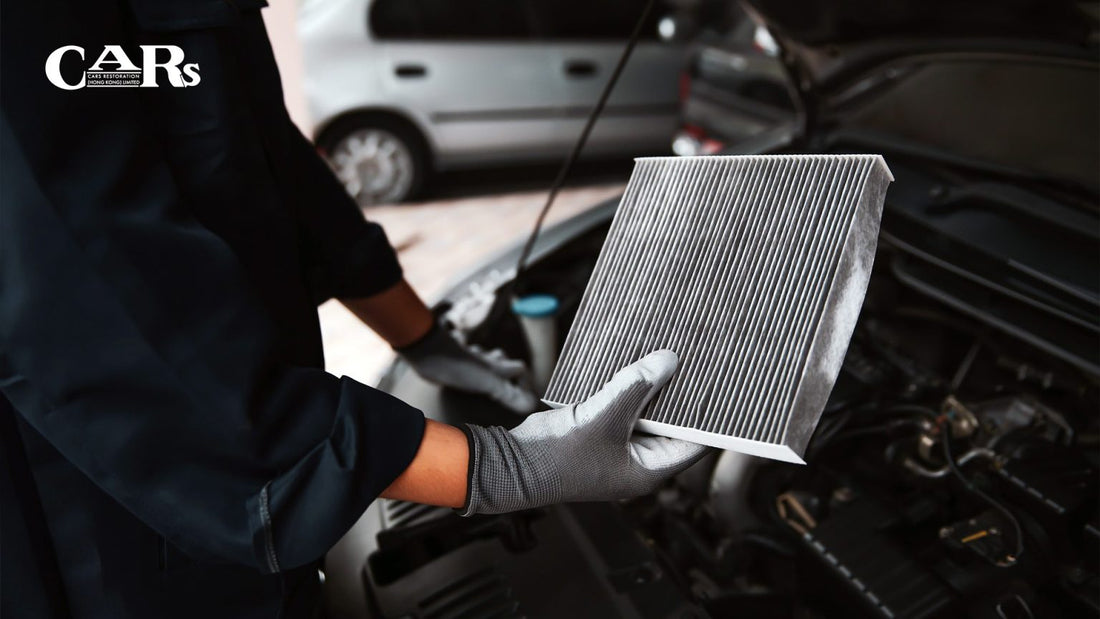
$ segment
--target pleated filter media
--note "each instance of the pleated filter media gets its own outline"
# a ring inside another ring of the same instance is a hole
[[[838,374],[862,304],[873,263],[885,193],[893,178],[882,157],[875,155],[771,155],[638,158],[549,385],[544,401],[554,406],[582,401],[595,393],[616,371],[654,350],[668,348],[680,355],[680,369],[642,414],[638,430],[799,464]]]

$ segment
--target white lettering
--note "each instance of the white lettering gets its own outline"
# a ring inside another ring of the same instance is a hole
[[[85,56],[84,48],[74,45],[60,47],[49,55],[46,61],[45,68],[46,75],[49,81],[57,87],[66,90],[76,90],[84,87],[85,83],[85,79],[83,75],[78,83],[74,85],[66,83],[62,77],[60,70],[60,66],[61,60],[65,53],[72,51],[78,52],[81,59],[83,60]]]
[[[185,82],[187,86],[197,86],[201,80],[198,72],[199,66],[197,63],[191,63],[184,65],[183,72],[191,79]]]
[[[142,87],[156,87],[156,71],[158,67],[164,69],[172,86],[179,87],[185,86],[179,66],[184,61],[184,52],[178,46],[166,45],[142,45],[143,57],[143,76]],[[158,63],[156,59],[157,53],[161,49],[169,50],[169,57],[167,61]]]
[[[114,71],[138,71],[139,69],[129,58],[120,45],[106,45],[104,50],[96,61],[89,69],[91,71],[103,71],[102,65],[105,63],[118,66],[108,69]]]

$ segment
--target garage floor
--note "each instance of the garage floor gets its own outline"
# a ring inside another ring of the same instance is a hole
[[[503,178],[489,178],[486,182],[467,186],[465,181],[440,188],[441,197],[426,202],[366,209],[367,218],[383,224],[393,246],[397,247],[407,278],[429,304],[446,289],[448,283],[477,265],[484,258],[510,245],[528,234],[546,197],[546,191],[532,188],[549,186],[549,182],[519,180],[519,190],[513,174],[509,173]],[[373,386],[394,353],[385,343],[336,301],[329,301],[319,309],[328,370],[338,376],[345,375]],[[586,179],[583,185],[561,190],[546,223],[559,221],[620,193],[627,175],[617,168],[613,173],[601,171],[597,177]],[[514,189],[500,192],[501,185]]]

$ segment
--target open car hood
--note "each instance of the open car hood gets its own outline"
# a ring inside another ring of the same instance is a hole
[[[820,89],[852,73],[899,56],[966,50],[1033,52],[1038,54],[1095,60],[1098,38],[1098,19],[1100,3],[1062,0],[982,0],[962,2],[943,0],[742,0],[747,11],[759,22],[764,24],[785,49],[787,62],[797,65],[804,88],[813,85]]]
[[[963,2],[947,0],[748,0],[748,4],[765,20],[775,33],[808,45],[857,43],[880,38],[957,36],[1008,37],[1081,45],[1086,44],[1095,26],[1095,4],[1060,0],[979,0]]]

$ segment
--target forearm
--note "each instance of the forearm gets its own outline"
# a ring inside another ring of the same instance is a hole
[[[395,348],[400,348],[415,342],[429,332],[435,320],[431,312],[406,281],[402,280],[391,288],[369,297],[354,299],[339,299],[343,304],[368,326]]]
[[[417,452],[409,466],[381,495],[386,498],[457,508],[463,507],[466,498],[469,461],[469,447],[465,432],[455,427],[427,419],[422,441]]]
[[[427,419],[422,439],[417,452],[409,466],[381,495],[386,498],[459,508],[464,504],[467,484],[469,448],[466,436],[459,428]],[[367,325],[395,348],[403,347],[419,340],[430,331],[434,323],[434,316],[406,281],[402,281],[390,288],[370,297],[355,299],[341,299],[342,303]]]

